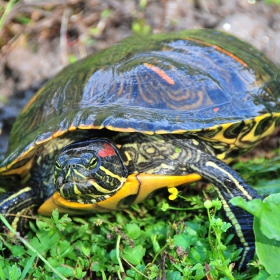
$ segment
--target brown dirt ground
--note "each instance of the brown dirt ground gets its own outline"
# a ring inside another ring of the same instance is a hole
[[[80,59],[90,53],[103,49],[132,34],[132,29],[149,30],[153,33],[166,32],[177,30],[197,28],[214,28],[231,33],[249,42],[262,51],[276,64],[280,66],[280,13],[279,6],[266,4],[262,1],[246,0],[151,0],[144,1],[128,0],[90,0],[84,1],[78,0],[29,1],[25,0],[15,4],[5,20],[4,26],[0,32],[0,125],[2,131],[0,138],[0,154],[6,150],[9,134],[12,124],[19,112],[39,87],[67,64],[70,58]],[[254,155],[280,146],[280,130],[254,151]],[[7,2],[0,0],[0,6],[6,6]]]

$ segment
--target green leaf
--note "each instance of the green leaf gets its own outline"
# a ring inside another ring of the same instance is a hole
[[[262,209],[260,221],[261,225],[261,229],[262,231],[268,238],[273,239],[280,241],[280,220],[279,216],[280,210],[280,194],[273,194],[264,199],[264,204],[268,207],[266,207]]]
[[[260,219],[260,228],[255,230],[257,230],[256,234],[258,234],[261,229],[262,234],[266,235],[268,239],[274,239],[280,241],[280,221],[279,217],[280,209],[280,194],[274,194],[269,196],[262,201],[259,199],[255,199],[251,201],[247,202],[243,199],[239,197],[234,198],[229,201],[233,204],[240,207],[247,211],[256,217]]]
[[[280,193],[280,178],[278,178],[276,179],[267,181],[269,180],[261,179],[256,182],[256,184],[254,184],[254,189],[256,189],[259,194],[262,195],[269,195],[275,193]]]
[[[65,240],[62,240],[58,242],[57,246],[55,246],[50,249],[50,253],[52,257],[54,257],[56,256],[60,258],[64,258],[67,257],[71,259],[76,260],[76,256],[73,252],[74,248],[75,247],[71,246],[71,243]]]
[[[24,255],[26,252],[26,251],[23,246],[19,245],[14,245],[11,249],[12,255],[16,257],[20,257]]]
[[[146,250],[141,244],[137,245],[133,248],[129,247],[124,248],[123,252],[124,256],[125,259],[134,265],[136,265],[140,263],[142,259],[145,254]]]
[[[280,272],[279,259],[280,261],[280,221],[279,217],[280,209],[280,194],[274,194],[269,196],[262,201],[258,199],[247,202],[240,198],[235,198],[231,200],[232,204],[239,206],[255,216],[254,223],[254,230],[256,242],[256,251],[260,261],[266,269],[270,274],[279,274]]]
[[[259,217],[261,213],[265,207],[260,199],[255,199],[250,201],[246,201],[246,200],[240,197],[235,197],[230,200],[230,203],[241,208],[245,210],[251,214],[255,216]]]
[[[270,274],[279,274],[280,272],[279,259],[280,261],[280,241],[278,241],[271,239],[267,238],[260,229],[261,227],[261,221],[259,218],[255,218],[254,223],[255,239],[256,237],[255,243],[256,241],[256,252],[258,256],[261,263]]]
[[[61,273],[64,277],[68,277],[73,276],[74,272],[74,269],[67,266],[62,265],[58,267],[57,266],[56,270]]]
[[[147,275],[149,279],[154,279],[158,276],[159,270],[158,266],[154,264],[148,264],[145,271],[145,275]]]
[[[69,223],[71,222],[71,220],[68,216],[68,214],[66,214],[62,216],[60,220],[58,220],[58,222],[56,224],[57,229],[61,231],[64,231]]]
[[[188,221],[187,223],[186,221],[186,225],[185,232],[193,236],[205,236],[207,229],[206,228],[202,226],[201,221],[191,221],[193,222]]]
[[[204,279],[205,277],[205,266],[204,266],[200,263],[199,263],[195,265],[190,269],[194,271],[195,271],[196,279]]]
[[[252,280],[267,280],[269,278],[269,274],[264,270],[262,270],[260,271],[259,272],[255,277],[254,276]]]
[[[56,210],[53,210],[52,214],[52,218],[55,223],[58,223],[59,219],[59,213],[58,209],[54,209]]]
[[[91,250],[92,249],[90,243],[87,241],[78,240],[76,243],[76,245],[79,249],[85,256],[89,257]]]
[[[141,234],[141,230],[139,226],[138,225],[133,223],[130,223],[126,225],[127,235],[129,237],[134,240],[138,238]]]
[[[3,269],[2,265],[1,267],[0,265],[0,278],[1,280],[5,280],[6,279],[5,276]]]
[[[280,274],[274,274],[272,275],[265,280],[279,280],[280,278]]]
[[[205,247],[201,246],[197,245],[199,246],[193,247],[191,249],[189,254],[189,258],[193,261],[194,264],[200,263],[198,262],[202,263],[204,262],[206,257],[207,251]]]
[[[77,267],[75,269],[75,275],[74,273],[75,278],[79,279],[83,279],[83,278],[86,274],[86,272],[83,272],[81,268]]]
[[[118,261],[116,249],[113,249],[109,254],[110,258],[113,262],[114,264],[118,264]]]
[[[158,253],[161,249],[161,247],[157,239],[157,235],[153,235],[152,237],[151,235],[152,246],[153,244],[153,249],[154,253]]]
[[[175,235],[174,238],[175,242],[174,245],[184,248],[183,249],[184,251],[192,245],[197,241],[197,238],[188,234],[189,233],[182,233],[178,235]]]
[[[12,280],[18,280],[20,278],[21,274],[21,269],[16,265],[18,264],[13,264],[13,265],[6,268],[5,270],[7,271],[7,275],[8,275],[7,279]]]
[[[43,221],[39,220],[36,221],[36,224],[39,229],[39,230],[44,231],[53,231],[53,229],[51,227],[51,221],[46,219],[46,220]]]
[[[89,224],[83,224],[85,225],[81,225],[78,229],[78,230],[74,232],[71,236],[71,240],[72,242],[82,237],[86,234],[87,231],[89,226],[87,225]]]
[[[166,239],[167,233],[167,227],[166,223],[163,222],[165,221],[158,221],[158,222],[148,225],[146,225],[145,231],[147,235],[151,237],[152,236],[157,235],[157,240],[164,239]]]
[[[166,280],[181,280],[182,278],[181,273],[177,271],[173,271],[171,270],[167,272],[166,276]]]
[[[57,232],[51,235],[48,234],[48,232],[43,232],[40,234],[38,234],[38,237],[33,237],[30,241],[30,243],[38,252],[43,253],[52,248],[55,247],[60,239],[60,237],[58,233]]]
[[[99,272],[97,271],[101,271],[101,267],[98,261],[94,262],[93,262],[91,266],[91,270],[94,271]]]

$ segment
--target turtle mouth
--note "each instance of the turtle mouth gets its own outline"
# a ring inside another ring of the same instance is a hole
[[[88,179],[87,181],[81,182],[77,182],[73,181],[69,182],[64,182],[60,187],[58,190],[59,194],[65,199],[71,202],[77,202],[83,204],[94,204],[96,203],[104,200],[115,194],[117,190],[109,191],[100,186],[96,181],[92,179]]]

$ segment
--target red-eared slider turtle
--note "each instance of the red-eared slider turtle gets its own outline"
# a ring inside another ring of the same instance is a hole
[[[246,262],[254,249],[254,238],[252,232],[252,216],[232,206],[228,200],[239,195],[249,201],[259,195],[226,164],[249,150],[273,132],[280,121],[280,94],[276,87],[276,66],[261,53],[248,44],[221,32],[210,30],[193,30],[177,33],[130,37],[115,45],[66,68],[42,87],[21,112],[13,127],[8,153],[0,168],[1,186],[8,191],[0,198],[0,211],[4,214],[22,214],[34,207],[43,215],[49,215],[56,206],[62,213],[79,214],[123,209],[144,199],[151,193],[160,188],[177,186],[204,178],[215,185],[227,215],[234,225],[237,245],[244,248],[241,263]],[[24,219],[9,215],[9,220],[18,231],[23,231]]]

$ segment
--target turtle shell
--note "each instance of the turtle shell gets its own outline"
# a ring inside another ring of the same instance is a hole
[[[81,130],[99,130],[104,128],[115,131],[140,132],[149,134],[160,133],[194,133],[209,132],[214,127],[224,124],[239,123],[244,120],[252,120],[259,115],[280,113],[280,95],[275,76],[276,66],[260,52],[248,44],[230,35],[215,30],[191,30],[178,33],[140,36],[132,36],[109,48],[65,68],[59,74],[44,85],[23,109],[13,127],[7,158],[2,164],[2,172],[30,157],[35,148],[55,138]]]

